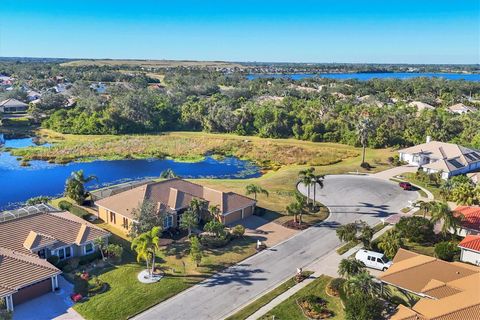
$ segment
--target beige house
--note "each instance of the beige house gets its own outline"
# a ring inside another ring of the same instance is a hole
[[[67,212],[39,212],[11,219],[0,223],[0,299],[4,299],[7,309],[12,311],[16,305],[52,291],[58,288],[58,276],[62,272],[50,263],[46,259],[52,256],[57,256],[59,260],[66,260],[75,257],[88,255],[94,253],[97,249],[94,244],[94,240],[98,238],[107,239],[110,234],[88,222]]]
[[[252,215],[254,211],[256,203],[253,199],[231,192],[224,192],[213,189],[181,179],[176,178],[158,182],[152,182],[114,195],[94,202],[98,207],[98,217],[108,223],[124,231],[128,231],[132,223],[136,222],[132,212],[136,209],[140,207],[143,202],[147,200],[157,204],[158,210],[167,213],[164,218],[164,223],[163,228],[166,229],[178,226],[179,217],[186,210],[193,199],[198,199],[206,201],[209,205],[218,206],[220,213],[219,220],[226,224],[231,224]]]
[[[28,104],[22,102],[18,100],[11,98],[0,102],[0,112],[4,113],[8,113],[25,112],[28,110]]]
[[[393,260],[393,265],[379,276],[382,283],[394,286],[404,291],[410,292],[420,297],[417,303],[410,308],[402,305],[398,307],[396,312],[390,319],[395,320],[441,320],[480,319],[480,267],[458,262],[448,262],[435,258],[400,249]]]
[[[428,173],[442,172],[442,178],[445,180],[452,176],[460,174],[466,174],[480,169],[480,151],[464,147],[457,144],[448,143],[436,141],[432,141],[427,136],[427,142],[419,145],[399,150],[399,159],[421,168]]]
[[[476,111],[477,110],[473,107],[467,106],[462,103],[458,103],[448,107],[448,110],[450,113],[463,114]]]

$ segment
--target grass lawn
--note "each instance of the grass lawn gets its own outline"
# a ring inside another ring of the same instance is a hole
[[[288,280],[269,292],[262,296],[239,311],[230,317],[226,318],[226,320],[242,320],[247,318],[253,314],[261,308],[269,303],[274,299],[296,285],[295,277],[293,277]],[[313,272],[305,272],[310,276]]]
[[[430,184],[428,184],[415,178],[415,173],[405,173],[401,175],[404,176],[406,180],[412,183],[422,187],[426,189],[432,193],[435,199],[440,199],[441,197],[440,192],[440,188]],[[421,193],[422,196],[426,197],[426,195],[423,191],[423,194]]]
[[[325,289],[331,278],[327,276],[321,276],[279,305],[274,308],[261,318],[263,320],[270,320],[274,316],[276,320],[302,320],[306,319],[297,303],[297,299],[311,295],[317,296],[327,301],[327,308],[334,312],[334,316],[329,319],[344,319],[344,313],[340,298],[332,297],[328,296],[325,292]]]
[[[126,319],[148,308],[177,294],[210,276],[210,275],[238,262],[255,253],[255,241],[248,237],[233,240],[226,247],[212,250],[205,250],[205,256],[199,268],[195,267],[188,255],[188,243],[177,242],[168,246],[157,256],[157,264],[164,269],[165,275],[157,284],[141,284],[137,278],[137,274],[145,269],[145,265],[136,263],[134,254],[130,249],[130,242],[122,232],[103,223],[98,225],[113,233],[110,242],[121,244],[124,248],[123,264],[107,269],[99,270],[91,273],[98,276],[103,281],[109,284],[110,288],[107,292],[97,295],[82,303],[77,304],[73,307],[86,319],[97,319],[101,320]]]

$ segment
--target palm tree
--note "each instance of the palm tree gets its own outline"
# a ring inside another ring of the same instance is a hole
[[[370,249],[371,247],[371,241],[373,237],[374,233],[374,229],[367,224],[363,222],[362,225],[360,232],[361,232],[360,236],[360,240],[361,240],[365,248]]]
[[[306,203],[307,205],[309,204],[310,194],[310,189],[314,179],[314,173],[313,173],[315,169],[312,167],[307,169],[299,171],[299,182],[300,182],[305,186],[307,187],[307,199]]]
[[[205,211],[206,203],[204,200],[196,199],[198,198],[193,198],[190,203],[189,206],[189,211],[191,211],[195,216],[197,220],[198,221],[201,217],[203,212]]]
[[[257,199],[257,194],[263,194],[268,197],[269,196],[269,192],[265,189],[258,185],[254,184],[250,184],[245,187],[246,193],[246,195],[250,195],[253,194],[254,196],[255,202]]]
[[[362,164],[365,163],[366,146],[368,142],[368,138],[370,134],[373,130],[373,126],[372,123],[368,117],[364,117],[360,119],[360,120],[357,124],[356,130],[357,132],[358,137],[362,146]]]
[[[357,225],[354,223],[348,223],[350,224],[342,225],[336,229],[336,233],[340,241],[345,242],[351,241],[356,239],[357,229]]]
[[[294,223],[297,223],[299,220],[296,218],[301,214],[302,214],[303,209],[301,205],[297,202],[293,202],[288,205],[287,204],[286,210],[288,215],[293,215],[294,219]],[[300,223],[301,225],[301,220]]]
[[[470,206],[474,204],[476,201],[475,197],[476,198],[474,186],[471,185],[473,184],[467,183],[463,183],[458,185],[451,191],[451,195],[450,199],[460,205],[466,205]]]
[[[366,271],[365,271],[353,276],[346,281],[344,285],[345,291],[350,295],[357,294],[355,293],[360,293],[369,295],[373,297],[377,296],[380,291],[379,285],[373,281],[373,276]]]
[[[324,186],[324,181],[325,177],[324,175],[313,175],[312,181],[313,183],[313,205],[315,208],[316,202],[316,189],[317,183],[321,190]]]
[[[179,224],[180,228],[185,229],[188,231],[188,236],[190,237],[193,228],[196,228],[198,225],[198,219],[194,212],[190,210],[186,210],[180,217],[180,219]]]
[[[79,204],[83,204],[85,200],[89,193],[85,191],[85,184],[89,182],[97,179],[97,177],[92,175],[87,177],[85,177],[83,170],[79,170],[71,173],[71,176],[67,179],[65,191],[65,195],[74,200]]]
[[[350,278],[359,274],[365,271],[366,271],[366,267],[364,263],[358,260],[351,258],[347,259],[342,259],[339,264],[338,273],[341,277],[346,278]]]
[[[398,232],[393,229],[388,231],[382,236],[381,235],[380,240],[378,244],[378,247],[383,250],[384,254],[389,258],[392,259],[400,248],[403,246],[403,241],[401,236]]]
[[[94,244],[99,250],[101,254],[102,258],[102,260],[106,260],[105,259],[104,251],[106,247],[106,242],[104,238],[100,237],[99,237],[94,240]]]
[[[132,240],[131,249],[136,251],[137,255],[137,261],[145,260],[150,277],[155,269],[156,253],[159,248],[160,236],[160,227],[154,227],[149,231],[141,234],[137,237]],[[151,268],[149,268],[149,259],[152,259],[151,265],[152,264]]]
[[[428,201],[419,200],[415,202],[415,205],[419,207],[419,209],[423,211],[423,218],[425,218],[427,214],[429,214],[433,206],[433,203]]]
[[[160,177],[160,178],[169,179],[176,178],[179,176],[170,168],[167,169],[161,172]]]
[[[453,234],[456,234],[460,225],[462,218],[460,214],[453,212],[450,208],[447,203],[441,202],[435,202],[431,210],[431,217],[430,221],[434,224],[438,222],[442,222],[441,232],[444,238],[449,231],[453,230]]]
[[[209,211],[213,218],[217,220],[221,220],[220,217],[221,212],[219,206],[217,205],[210,205],[209,207]]]

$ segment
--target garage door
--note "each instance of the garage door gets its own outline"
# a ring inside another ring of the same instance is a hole
[[[224,217],[224,224],[230,224],[236,221],[241,220],[242,217],[241,210],[240,211],[236,211],[229,214],[225,216]]]
[[[13,295],[13,300],[15,306],[21,303],[35,298],[47,293],[51,292],[52,290],[51,278],[45,280],[21,289]]]

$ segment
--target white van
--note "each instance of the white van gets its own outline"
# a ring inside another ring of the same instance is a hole
[[[360,261],[364,263],[367,267],[384,271],[388,269],[392,264],[392,263],[384,254],[372,251],[364,250],[360,250],[355,254],[355,259]]]

